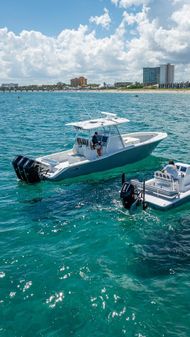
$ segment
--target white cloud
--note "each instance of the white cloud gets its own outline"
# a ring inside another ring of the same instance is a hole
[[[105,28],[109,28],[111,21],[111,19],[109,15],[109,11],[105,8],[104,9],[104,14],[101,16],[90,17],[89,22],[91,23],[95,23],[96,25],[100,25]]]
[[[156,11],[153,2],[148,8],[144,5],[137,13],[128,9],[123,12],[122,20],[114,32],[106,37],[102,38],[98,38],[95,30],[89,30],[88,26],[81,25],[76,29],[65,29],[57,37],[49,37],[39,32],[31,31],[23,31],[18,35],[5,28],[0,29],[0,77],[2,82],[11,81],[22,83],[54,83],[57,81],[69,82],[72,77],[82,75],[86,76],[89,82],[94,82],[101,83],[105,81],[110,82],[121,80],[125,81],[136,80],[142,81],[142,68],[146,66],[157,66],[163,63],[172,63],[176,65],[176,80],[190,80],[190,26],[189,22],[190,12],[190,5],[185,0],[169,8],[170,14],[168,18],[168,24],[160,25],[160,17],[155,15]],[[162,10],[167,12],[166,7]]]
[[[177,4],[181,4],[182,5],[186,3],[188,4],[189,2],[189,0],[170,0],[174,5]]]
[[[5,29],[0,29],[0,60],[1,78],[3,81],[10,80],[21,80],[25,82],[54,81],[58,80],[67,81],[74,76],[81,74],[85,75],[93,81],[97,80],[101,82],[106,78],[114,78],[117,72],[121,67],[121,62],[119,58],[120,52],[123,48],[123,42],[117,39],[117,33],[109,38],[97,39],[94,31],[90,32],[87,27],[82,25],[76,30],[64,30],[55,38],[49,37],[37,32],[30,32],[24,31],[17,35]]]
[[[143,6],[143,8],[141,12],[137,12],[136,14],[130,13],[129,13],[126,11],[124,11],[123,16],[123,22],[125,22],[129,25],[131,25],[135,24],[135,23],[139,25],[142,21],[143,22],[147,20],[147,15],[149,11],[149,9],[147,7]]]
[[[190,13],[190,4],[184,4],[182,8],[179,10],[174,12],[171,17],[173,21],[177,24],[180,29],[180,30],[184,30],[186,31],[190,30],[190,19],[189,21]]]
[[[112,4],[113,3],[117,6],[125,8],[133,6],[147,5],[150,1],[151,0],[111,0]]]

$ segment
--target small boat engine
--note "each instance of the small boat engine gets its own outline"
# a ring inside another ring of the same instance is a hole
[[[147,204],[145,201],[145,182],[143,182],[143,186],[142,189],[138,190],[137,186],[133,183],[130,181],[126,181],[125,178],[125,174],[122,174],[122,188],[120,192],[120,198],[122,199],[123,207],[129,210],[134,206],[136,207],[141,205],[143,210],[144,210],[147,208]]]
[[[128,209],[132,208],[131,207],[137,199],[137,194],[136,196],[134,185],[129,182],[124,182],[120,193],[120,197],[122,200],[122,201],[124,208]]]
[[[40,182],[43,178],[43,172],[48,170],[48,168],[44,165],[36,161],[37,160],[30,159],[24,156],[20,155],[19,155],[15,157],[15,158],[12,162],[14,169],[18,178],[19,179],[28,183],[33,183]]]

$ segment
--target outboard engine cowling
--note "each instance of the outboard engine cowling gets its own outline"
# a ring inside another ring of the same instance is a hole
[[[19,168],[21,168],[24,163],[25,163],[27,158],[24,157],[20,155],[18,155],[12,162],[12,164],[16,173],[17,177],[21,180],[22,180],[22,175]]]
[[[28,158],[24,156],[18,155],[12,162],[12,164],[16,173],[16,174],[19,179],[24,181],[28,183],[35,183],[41,181],[43,178],[42,172],[46,169],[45,166],[35,160]]]
[[[136,201],[137,197],[136,199],[135,189],[133,185],[129,182],[124,182],[120,193],[120,197],[122,200],[123,205],[126,209],[130,209],[133,204]]]

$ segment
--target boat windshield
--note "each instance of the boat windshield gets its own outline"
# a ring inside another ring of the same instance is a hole
[[[76,133],[76,138],[75,142],[80,145],[82,144],[87,146],[92,145],[94,134],[98,143],[99,141],[102,145],[106,146],[108,143],[109,139],[113,137],[118,136],[118,131],[117,127],[113,126],[108,126],[110,127],[104,127],[98,128],[94,130],[81,130],[83,129],[78,130],[77,135]]]
[[[118,130],[116,126],[113,126],[109,128],[109,134],[112,135],[118,135]]]
[[[78,132],[77,133],[76,137],[84,138],[85,139],[89,139],[89,132],[85,130],[81,130]]]

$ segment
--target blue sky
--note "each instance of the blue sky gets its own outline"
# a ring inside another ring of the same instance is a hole
[[[76,29],[80,24],[84,25],[89,24],[89,18],[92,16],[101,16],[105,7],[110,11],[110,15],[113,19],[111,30],[113,30],[120,22],[123,11],[121,8],[116,10],[115,5],[109,0],[33,0],[29,1],[25,0],[7,0],[1,2],[0,19],[1,27],[7,26],[8,28],[18,34],[23,30],[34,30],[42,32],[42,33],[50,36],[54,36],[60,33],[64,29]],[[100,27],[99,33],[104,34]],[[93,24],[89,25],[93,28]]]
[[[190,0],[33,0],[29,1],[19,0],[7,0],[1,2],[0,17],[0,82],[13,81],[21,84],[36,83],[55,83],[59,81],[69,83],[71,78],[83,75],[91,82],[102,83],[102,82],[113,83],[117,81],[142,81],[142,67],[153,67],[165,63],[175,64],[175,81],[190,80]]]

